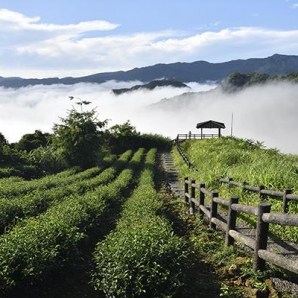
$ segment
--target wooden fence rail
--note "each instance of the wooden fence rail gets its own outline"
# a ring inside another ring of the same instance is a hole
[[[275,224],[291,226],[298,226],[298,215],[294,215],[279,213],[270,213],[271,204],[266,202],[262,202],[256,207],[239,204],[239,197],[232,197],[229,199],[220,198],[218,191],[208,191],[205,187],[205,183],[196,184],[194,180],[190,180],[186,177],[184,181],[185,197],[185,202],[189,205],[191,214],[197,212],[203,217],[207,218],[212,229],[220,228],[225,234],[225,245],[233,245],[235,240],[249,247],[254,251],[253,264],[253,269],[263,271],[266,261],[294,273],[298,274],[298,261],[286,257],[280,254],[274,253],[267,249],[269,229],[269,224]],[[253,236],[248,236],[241,233],[241,229],[237,227],[237,218],[240,213],[245,213],[256,217],[256,228]],[[227,215],[218,211],[218,205],[224,206],[228,210]],[[210,204],[205,202],[206,196],[209,197]]]
[[[218,134],[193,134],[190,133],[186,134],[178,134],[176,138],[177,141],[180,141],[192,139],[202,139],[213,138],[217,138],[218,136]]]
[[[184,153],[178,142],[176,143],[176,147],[180,155],[184,161],[187,165],[189,167],[191,167],[191,163],[188,158]]]
[[[256,186],[251,186],[246,183],[248,182],[236,182],[231,178],[227,178],[229,179],[220,179],[219,181],[222,183],[226,183],[230,186],[236,186],[241,187],[246,190],[252,191],[260,194],[260,199],[263,200],[265,195],[266,196],[277,197],[281,197],[283,200],[283,212],[286,213],[288,212],[288,205],[289,201],[294,200],[298,200],[298,195],[296,194],[292,194],[292,190],[288,188],[284,189],[284,191],[267,190],[264,185]]]

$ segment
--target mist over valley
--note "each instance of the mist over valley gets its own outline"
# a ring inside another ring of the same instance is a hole
[[[81,83],[70,85],[41,85],[29,86],[16,89],[0,87],[0,123],[1,131],[10,143],[16,142],[25,134],[40,130],[44,132],[51,132],[54,123],[59,123],[59,117],[65,117],[73,103],[69,100],[69,96],[92,102],[88,108],[96,108],[100,120],[109,119],[109,126],[123,123],[129,120],[136,129],[143,133],[156,133],[174,139],[178,133],[201,133],[195,128],[198,122],[213,120],[224,122],[227,128],[222,131],[223,136],[233,135],[240,138],[251,139],[263,142],[266,148],[276,148],[284,153],[298,154],[298,143],[295,137],[296,133],[296,111],[298,107],[298,84],[286,82],[273,82],[261,85],[255,85],[231,93],[225,92],[216,84],[201,84],[194,82],[186,83],[187,88],[159,87],[152,90],[136,90],[118,95],[113,94],[112,89],[129,88],[142,83],[138,81],[124,82],[109,81],[101,84]]]

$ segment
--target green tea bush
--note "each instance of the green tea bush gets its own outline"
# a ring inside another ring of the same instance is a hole
[[[105,185],[101,185],[83,195],[77,194],[71,195],[60,202],[55,202],[46,212],[39,216],[23,220],[11,229],[8,233],[4,234],[0,237],[0,294],[7,292],[16,286],[20,286],[35,283],[45,278],[49,273],[59,269],[66,262],[77,256],[81,241],[84,237],[89,227],[104,220],[104,216],[110,206],[115,202],[121,198],[122,193],[128,189],[137,176],[137,173],[142,165],[142,158],[144,150],[141,149],[136,152],[127,165],[127,168],[122,171],[112,183]]]
[[[153,174],[153,167],[155,158],[156,150],[149,150],[146,161],[146,168],[142,172],[139,184],[131,197],[125,204],[120,219],[115,230],[106,237],[106,239],[98,244],[94,253],[94,260],[96,268],[93,273],[92,282],[95,289],[101,290],[105,293],[107,297],[169,297],[179,289],[182,285],[189,265],[188,258],[190,253],[184,240],[174,235],[170,224],[162,215],[162,203],[161,199],[154,189]]]
[[[1,266],[0,273],[0,292],[4,292],[17,284],[22,284],[25,278],[27,283],[34,282],[46,276],[48,272],[60,266],[71,254],[71,250],[75,248],[80,240],[83,236],[75,226],[73,227],[62,220],[47,217],[45,214],[39,217],[26,220],[21,225],[17,226],[8,234],[0,238],[0,262]]]
[[[6,197],[9,196],[9,199],[0,199],[0,204],[1,208],[0,213],[0,233],[4,231],[4,229],[11,228],[16,222],[15,218],[19,219],[37,215],[45,211],[56,201],[62,201],[65,197],[69,197],[74,194],[78,194],[82,195],[89,191],[93,190],[100,185],[111,182],[121,170],[125,167],[132,155],[132,151],[128,150],[127,152],[123,153],[113,165],[103,171],[98,167],[89,169],[70,176],[60,174],[52,175],[48,178],[43,178],[33,181],[23,181],[17,182],[10,189],[8,185],[2,188],[2,194],[6,193]],[[49,189],[44,189],[44,182]],[[16,196],[18,190],[21,192]],[[28,192],[29,188],[33,191]],[[25,195],[21,195],[23,191]]]
[[[0,179],[0,197],[11,198],[18,197],[22,195],[30,194],[34,191],[42,191],[61,186],[65,186],[83,179],[88,179],[97,175],[101,173],[105,168],[110,167],[115,160],[113,159],[103,160],[103,165],[91,168],[84,171],[77,171],[80,169],[74,167],[70,169],[64,171],[53,175],[49,175],[39,179],[34,179],[29,181],[23,180],[13,182],[8,179]],[[122,154],[114,164],[115,167],[123,166],[129,159],[132,155],[132,151],[130,150]]]

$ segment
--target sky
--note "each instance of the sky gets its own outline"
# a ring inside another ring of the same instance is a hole
[[[238,59],[259,58],[267,57],[276,53],[294,55],[298,54],[298,0],[253,0],[249,1],[233,0],[210,0],[206,1],[192,0],[179,1],[173,0],[152,0],[148,1],[130,0],[62,0],[41,1],[37,0],[0,0],[0,76],[7,77],[39,78],[50,77],[82,76],[97,73],[131,69],[161,63],[190,62],[202,60],[215,63]]]

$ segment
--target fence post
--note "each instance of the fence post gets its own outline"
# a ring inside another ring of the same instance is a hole
[[[195,209],[195,203],[191,200],[194,199],[195,199],[195,180],[191,180],[191,189],[190,204],[190,214],[193,214]]]
[[[211,197],[212,201],[211,202],[210,219],[210,228],[215,229],[216,229],[216,225],[213,223],[211,221],[212,218],[217,216],[217,213],[218,205],[213,199],[216,197],[218,197],[218,192],[216,191],[212,191]]]
[[[233,178],[228,178],[228,187],[231,188],[232,186],[230,182],[234,181],[233,180]]]
[[[188,177],[185,177],[184,182],[184,189],[185,199],[185,203],[188,203],[188,199],[187,195],[189,190]]]
[[[265,186],[263,185],[259,185],[259,192],[260,200],[263,201],[263,193],[262,195],[261,190],[264,190],[265,188]]]
[[[266,202],[261,202],[258,207],[257,219],[256,238],[254,254],[254,258],[253,267],[254,271],[258,270],[263,271],[265,267],[265,260],[261,259],[258,255],[258,251],[262,249],[262,250],[266,250],[267,246],[268,237],[269,223],[265,223],[262,218],[263,214],[266,213],[270,213],[271,208],[271,204]]]
[[[245,180],[243,183],[242,181],[242,189],[245,190],[245,186],[248,184]]]
[[[283,212],[286,213],[288,212],[288,201],[289,201],[286,196],[287,196],[287,195],[292,193],[292,190],[290,189],[286,189],[284,190],[283,201]]]
[[[229,235],[229,231],[231,230],[235,230],[236,224],[237,215],[237,211],[231,209],[233,203],[234,204],[238,204],[239,200],[239,198],[237,197],[231,197],[229,201],[229,209],[228,213],[227,226],[225,239],[225,243],[227,246],[235,244],[234,243],[234,238]]]
[[[202,215],[203,217],[204,213],[200,208],[200,206],[204,206],[205,196],[205,195],[201,190],[201,188],[205,188],[205,183],[200,183],[199,186],[199,213],[201,217]]]

